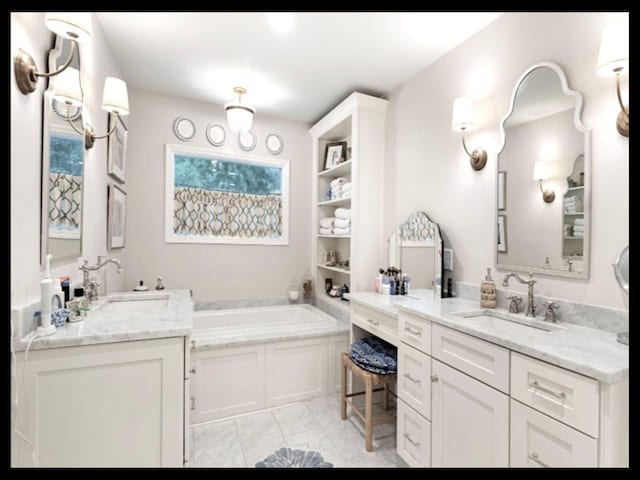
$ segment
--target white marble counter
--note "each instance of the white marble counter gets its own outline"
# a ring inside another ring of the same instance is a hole
[[[355,293],[350,295],[352,301],[385,313],[395,309],[395,318],[400,310],[442,325],[474,336],[550,363],[585,375],[607,383],[614,383],[629,374],[629,347],[616,342],[616,334],[566,322],[558,322],[559,329],[548,332],[507,322],[480,318],[464,318],[453,314],[459,312],[480,310],[479,302],[457,298],[433,299],[420,301],[405,297],[400,299],[373,293]]]
[[[13,342],[13,346],[16,351],[24,351],[30,342],[29,350],[44,349],[117,342],[141,340],[190,335],[192,330],[192,318],[193,304],[188,290],[165,290],[159,292],[115,293],[98,300],[84,320],[72,323],[68,322],[62,327],[57,328],[55,334],[44,337],[35,337],[33,332],[20,339]],[[157,299],[168,295],[167,304],[162,308],[154,308],[150,311],[109,311],[100,309],[110,300],[116,301],[133,297],[143,300]]]
[[[394,295],[384,295],[372,292],[358,292],[346,294],[351,302],[371,308],[394,318],[398,318],[398,312],[397,305],[410,300],[417,300],[428,303],[435,301],[435,290],[422,289],[412,291],[410,296]]]

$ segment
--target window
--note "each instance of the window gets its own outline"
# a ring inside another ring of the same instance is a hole
[[[286,160],[266,158],[247,154],[222,154],[205,149],[175,145],[166,145],[165,240],[170,243],[217,243],[288,245],[288,216],[289,164]]]

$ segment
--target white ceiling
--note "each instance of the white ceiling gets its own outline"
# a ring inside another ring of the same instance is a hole
[[[384,97],[452,48],[497,18],[501,13],[464,12],[362,13],[295,13],[289,33],[278,33],[271,27],[268,13],[180,13],[99,13],[95,15],[102,27],[126,81],[131,85],[154,91],[221,104],[233,99],[232,88],[237,85],[249,89],[245,99],[256,107],[257,111],[311,123],[317,120],[354,90]]]

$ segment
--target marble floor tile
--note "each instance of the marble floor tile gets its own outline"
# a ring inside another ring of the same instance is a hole
[[[264,436],[268,437],[281,435],[280,429],[272,412],[270,411],[264,411],[235,418],[236,428],[241,441],[249,441],[253,439],[257,436]]]
[[[205,437],[200,439],[200,443],[196,438],[196,446],[190,466],[195,468],[200,467],[245,467],[246,465],[243,453],[240,444],[238,434],[234,434],[214,440]]]
[[[344,461],[334,446],[331,440],[322,429],[317,429],[293,434],[285,435],[285,439],[289,448],[310,451],[310,450],[319,452],[325,461],[334,464]]]
[[[261,461],[281,447],[287,447],[286,442],[282,434],[279,432],[276,434],[266,435],[258,434],[254,437],[250,438],[245,438],[240,440],[240,446],[244,455],[246,465],[249,467],[254,467],[257,462]]]
[[[272,411],[283,435],[287,435],[320,428],[320,426],[307,406],[303,403],[283,407]]]
[[[206,424],[198,425],[191,427],[195,439],[207,439],[211,441],[216,441],[231,435],[237,434],[237,428],[235,420],[224,420]]]

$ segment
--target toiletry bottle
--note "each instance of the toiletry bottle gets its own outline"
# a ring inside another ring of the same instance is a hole
[[[389,295],[390,293],[390,278],[387,274],[383,276],[382,289],[382,294]]]
[[[402,295],[408,295],[409,291],[409,278],[407,274],[406,273],[402,275]]]
[[[484,280],[482,281],[480,286],[481,298],[480,304],[482,308],[496,308],[497,298],[497,294],[495,282],[492,280],[491,273],[491,269],[487,267],[487,273]]]
[[[452,284],[452,280],[453,279],[449,278],[447,280],[447,297],[449,298],[453,297]]]
[[[36,332],[38,336],[45,336],[55,334],[56,330],[55,326],[51,322],[51,303],[53,291],[52,280],[50,277],[50,261],[52,257],[52,254],[47,254],[45,264],[45,277],[41,281],[41,310],[40,325],[37,329]]]
[[[389,294],[392,295],[396,295],[397,293],[397,283],[394,277],[392,275],[390,278],[389,290],[390,288]]]

